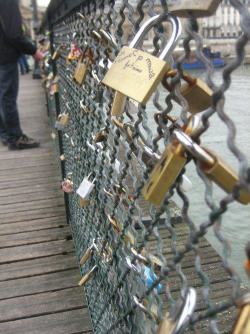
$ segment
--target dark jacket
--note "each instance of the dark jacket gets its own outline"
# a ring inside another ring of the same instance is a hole
[[[22,25],[22,19],[20,11],[19,6],[18,0],[0,0],[0,64],[5,64],[17,62],[18,59],[21,54],[28,54],[33,55],[36,51],[36,47],[29,38],[25,37],[23,32]]]

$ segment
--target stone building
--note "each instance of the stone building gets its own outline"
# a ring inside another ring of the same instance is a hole
[[[210,17],[202,19],[202,33],[205,38],[210,39],[234,39],[238,37],[241,33],[240,20],[240,16],[238,11],[232,7],[229,0],[223,0],[216,13],[216,14]],[[250,8],[250,0],[242,0],[242,2]]]

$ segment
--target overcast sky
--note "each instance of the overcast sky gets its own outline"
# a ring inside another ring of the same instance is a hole
[[[47,6],[50,1],[51,0],[37,0],[38,5],[45,6]]]

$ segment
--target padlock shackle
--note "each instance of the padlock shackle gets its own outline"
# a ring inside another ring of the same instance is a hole
[[[210,155],[201,147],[197,144],[187,135],[183,132],[179,130],[175,130],[174,133],[174,135],[179,142],[185,149],[187,151],[195,158],[200,161],[210,166],[213,166],[215,162],[214,158]]]
[[[184,299],[185,299],[181,308],[178,317],[175,328],[172,334],[180,334],[183,330],[187,324],[195,309],[196,304],[197,296],[195,289],[191,287],[189,287],[185,293]]]
[[[145,36],[155,25],[166,21],[167,22],[171,23],[172,27],[172,33],[170,38],[167,44],[164,48],[159,57],[159,59],[163,60],[167,60],[170,55],[173,51],[178,41],[182,31],[180,19],[170,14],[164,14],[162,15],[156,15],[147,20],[141,27],[131,42],[129,46],[129,47],[133,48],[137,48],[140,47],[143,41]]]

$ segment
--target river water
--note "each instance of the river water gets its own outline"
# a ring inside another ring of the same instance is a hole
[[[232,76],[232,83],[230,88],[226,94],[226,99],[225,110],[237,127],[237,132],[236,143],[249,159],[250,157],[250,137],[249,133],[250,121],[250,66],[243,66],[235,71]],[[223,234],[230,242],[232,250],[231,257],[231,262],[245,284],[250,286],[250,282],[245,273],[243,267],[243,263],[246,258],[244,250],[247,241],[250,241],[250,205],[247,206],[236,203],[231,204],[227,213],[225,213],[222,222],[222,228]],[[202,143],[213,150],[237,171],[238,169],[238,163],[236,159],[227,147],[226,140],[228,131],[223,122],[215,114],[211,119],[210,129],[202,136]],[[209,212],[208,208],[204,200],[204,184],[198,176],[193,163],[188,163],[186,175],[191,179],[193,185],[192,189],[187,193],[190,201],[190,215],[197,226],[207,220]],[[222,248],[220,243],[215,236],[211,227],[207,238],[217,251],[222,255]],[[221,199],[226,194],[214,185],[214,198],[217,200]],[[215,83],[220,84],[222,71],[216,70],[214,76]],[[180,108],[176,105],[174,110],[170,115],[179,115]],[[181,207],[182,203],[177,196],[173,198]],[[196,70],[193,75],[202,77],[202,73]],[[148,107],[153,111],[155,109],[152,105]]]

